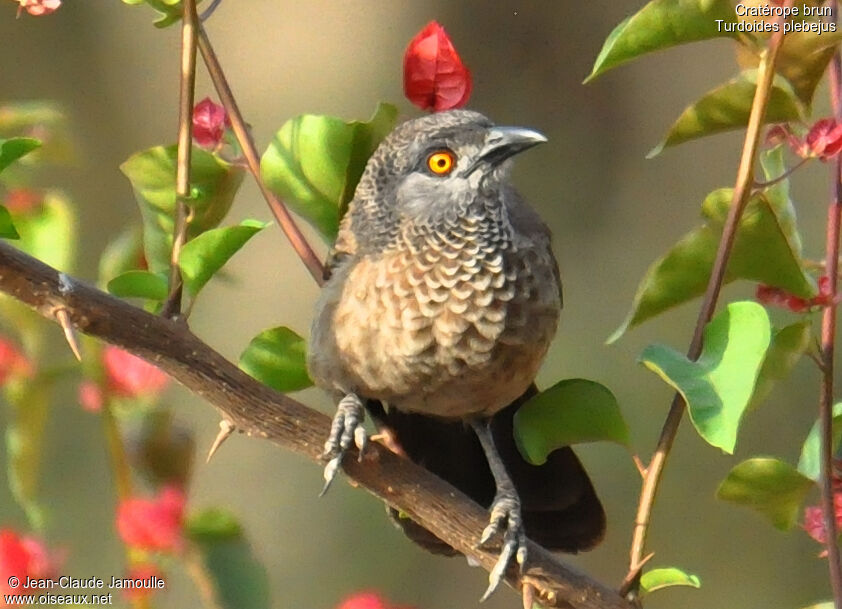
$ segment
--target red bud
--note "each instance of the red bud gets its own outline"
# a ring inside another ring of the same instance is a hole
[[[806,155],[819,157],[822,161],[826,161],[836,156],[842,149],[842,127],[834,118],[827,118],[818,121],[812,126],[805,139]]]
[[[415,105],[425,110],[440,111],[463,107],[468,101],[472,88],[472,82],[470,73],[463,63],[443,27],[433,20],[411,40],[406,50],[404,58],[404,89],[406,97]]]
[[[196,144],[203,148],[210,149],[216,148],[223,139],[226,124],[229,124],[229,119],[223,106],[215,104],[211,99],[207,97],[194,106],[193,117],[193,138]]]

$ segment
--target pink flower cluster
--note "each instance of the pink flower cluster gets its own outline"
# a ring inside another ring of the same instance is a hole
[[[814,123],[803,139],[798,137],[786,124],[774,125],[767,133],[767,143],[774,145],[786,142],[794,153],[804,158],[818,158],[825,162],[837,156],[842,150],[842,125],[833,118],[825,118]]]
[[[168,376],[155,366],[136,356],[115,346],[108,345],[103,348],[102,360],[105,377],[105,388],[91,381],[85,381],[80,384],[78,392],[78,399],[83,408],[91,412],[96,412],[101,409],[105,399],[104,393],[117,397],[136,398],[156,396],[165,388],[169,381]]]
[[[10,529],[0,529],[0,607],[6,606],[2,595],[9,594],[18,594],[28,590],[25,584],[27,578],[36,579],[50,579],[55,576],[60,560],[56,554],[50,552],[42,542],[32,537],[22,536]],[[10,583],[13,578],[17,578],[21,585],[13,588]]]
[[[49,14],[55,11],[61,6],[62,0],[14,0],[19,3],[18,12],[18,16],[20,16],[21,11],[25,10],[29,14],[35,16],[41,16]]]
[[[118,533],[126,545],[143,550],[158,552],[176,552],[182,548],[184,541],[182,529],[186,499],[184,492],[175,486],[165,486],[155,497],[132,497],[124,500],[118,505],[116,522]]]
[[[830,277],[824,276],[819,278],[818,285],[819,291],[818,295],[808,299],[796,296],[783,289],[762,284],[757,285],[755,296],[756,300],[762,304],[784,308],[796,313],[805,313],[814,308],[831,306],[836,300],[831,293]]]

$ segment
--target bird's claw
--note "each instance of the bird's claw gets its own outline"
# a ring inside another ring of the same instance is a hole
[[[359,459],[362,460],[363,452],[369,439],[363,425],[364,417],[364,407],[359,398],[354,394],[348,394],[339,402],[336,413],[332,421],[330,433],[321,456],[323,460],[328,460],[324,473],[325,484],[319,496],[325,495],[339,470],[343,458],[353,441],[359,452]]]
[[[490,523],[483,531],[478,546],[484,546],[498,533],[503,531],[503,544],[497,561],[489,576],[489,586],[479,601],[484,602],[500,584],[513,557],[522,571],[527,559],[527,550],[526,537],[522,519],[520,501],[515,492],[499,492],[491,507]]]

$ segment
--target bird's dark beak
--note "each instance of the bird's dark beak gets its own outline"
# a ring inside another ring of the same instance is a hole
[[[478,156],[478,160],[493,166],[498,165],[505,160],[516,154],[526,150],[536,145],[547,141],[546,137],[540,133],[530,129],[518,127],[494,127],[488,129],[485,144]]]

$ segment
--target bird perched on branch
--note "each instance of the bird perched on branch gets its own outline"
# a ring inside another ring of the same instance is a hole
[[[336,399],[338,406],[324,450],[326,489],[353,443],[362,451],[367,438],[363,423],[366,406],[378,424],[387,426],[406,454],[490,509],[490,522],[480,538],[483,545],[502,533],[502,549],[484,598],[496,588],[513,557],[522,567],[526,559],[526,534],[548,548],[572,552],[589,548],[602,538],[605,522],[603,509],[581,464],[569,448],[554,452],[543,466],[528,465],[516,450],[512,432],[513,413],[535,390],[534,379],[556,330],[562,303],[559,273],[551,248],[549,229],[510,185],[510,157],[547,140],[530,129],[494,126],[484,115],[461,109],[413,119],[397,127],[381,144],[368,163],[342,222],[330,264],[331,274],[321,293],[311,331],[308,367],[313,380]],[[455,553],[449,546],[412,521],[397,519],[409,536],[428,549],[442,553]]]

